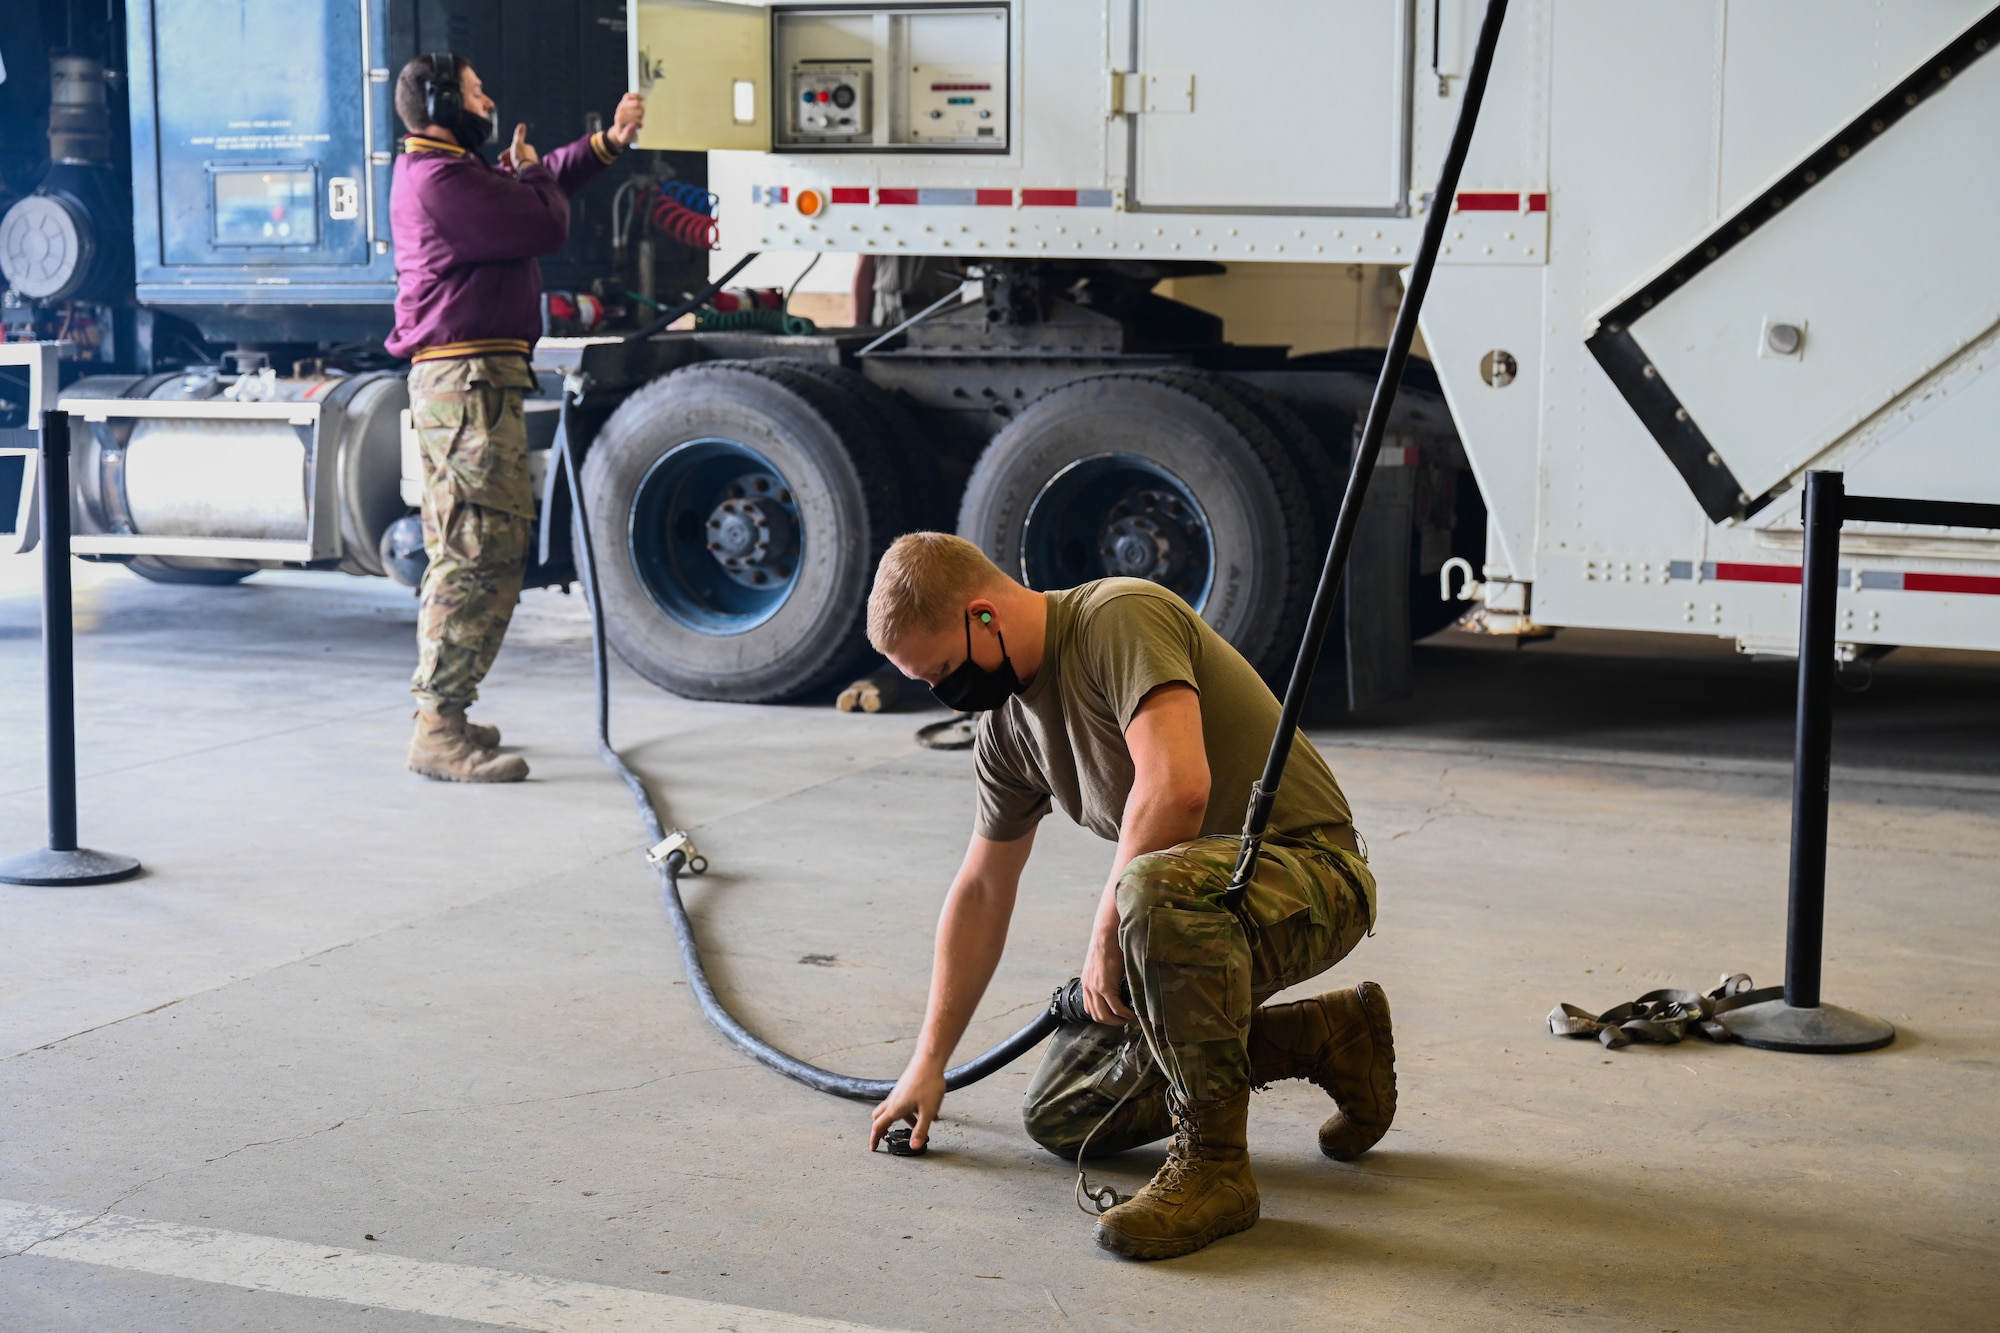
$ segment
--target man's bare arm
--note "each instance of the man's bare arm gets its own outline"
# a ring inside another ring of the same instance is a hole
[[[1118,996],[1124,968],[1118,937],[1117,883],[1127,865],[1140,855],[1165,849],[1199,836],[1209,800],[1211,779],[1206,757],[1198,692],[1189,684],[1174,682],[1154,688],[1141,702],[1124,732],[1136,775],[1121,820],[1120,837],[1114,863],[1100,899],[1082,974],[1085,1006],[1097,1023],[1124,1024],[1136,1017]]]
[[[874,1111],[869,1144],[870,1151],[897,1120],[906,1120],[913,1126],[911,1147],[923,1148],[945,1093],[943,1072],[989,983],[1003,951],[1021,875],[1033,846],[1033,831],[1011,842],[998,842],[975,835],[947,897],[937,931],[931,987],[926,1012],[914,1052],[894,1090]]]

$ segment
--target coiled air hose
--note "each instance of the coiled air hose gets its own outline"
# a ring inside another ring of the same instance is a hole
[[[697,936],[681,895],[680,875],[691,869],[685,833],[670,834],[663,825],[648,786],[613,747],[609,735],[608,663],[603,610],[596,592],[597,563],[593,537],[584,507],[576,436],[565,429],[563,458],[583,553],[582,581],[590,614],[596,709],[596,735],[600,757],[629,789],[654,852],[649,854],[676,937],[688,982],[706,1019],[734,1044],[765,1065],[816,1090],[856,1100],[880,1101],[894,1089],[895,1080],[857,1078],[815,1066],[775,1047],[748,1030],[721,1002],[704,968]],[[1078,1024],[1089,1021],[1081,999],[1080,982],[1073,980],[1055,991],[1040,1015],[991,1050],[945,1072],[947,1090],[958,1090],[998,1071],[1041,1042],[1061,1023]]]
[[[790,314],[783,310],[753,308],[728,311],[698,310],[694,312],[697,331],[759,331],[794,336],[808,335],[816,331],[818,325],[810,318]]]
[[[650,223],[656,229],[692,249],[713,250],[718,245],[717,196],[699,187],[676,181],[665,181],[660,184],[647,210]]]

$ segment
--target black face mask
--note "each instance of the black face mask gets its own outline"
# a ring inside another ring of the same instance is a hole
[[[960,712],[983,712],[998,708],[1009,698],[1019,693],[1022,687],[1005,649],[1004,636],[998,636],[1003,658],[1001,665],[993,669],[980,667],[972,658],[970,632],[970,616],[968,612],[965,619],[967,656],[965,661],[931,688],[934,696],[947,707]]]

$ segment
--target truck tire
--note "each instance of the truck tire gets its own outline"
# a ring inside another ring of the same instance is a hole
[[[634,392],[607,421],[584,461],[581,492],[597,556],[597,582],[611,645],[642,676],[686,698],[763,703],[794,697],[833,683],[865,656],[864,605],[877,560],[904,523],[891,460],[853,400],[823,378],[777,361],[717,361],[682,368]]]
[[[1164,378],[1182,379],[1210,385],[1258,417],[1277,439],[1299,474],[1313,521],[1314,566],[1309,576],[1309,587],[1314,587],[1332,535],[1346,481],[1348,450],[1344,441],[1336,453],[1302,417],[1280,398],[1241,381],[1193,370],[1157,372]]]
[[[1278,435],[1230,389],[1194,372],[1166,370],[1110,373],[1073,381],[1035,400],[995,438],[975,467],[959,510],[959,533],[981,546],[1005,570],[1037,589],[1061,588],[1114,574],[1146,576],[1178,593],[1261,672],[1270,676],[1287,667],[1317,573],[1313,548],[1316,525],[1298,468]]]
[[[819,381],[847,398],[851,409],[865,418],[872,434],[890,454],[907,530],[929,530],[949,527],[956,513],[938,464],[936,453],[913,417],[895,394],[878,386],[852,370],[822,362],[785,359],[774,363]]]
[[[222,560],[173,559],[155,556],[136,556],[127,562],[127,567],[134,573],[152,582],[171,585],[228,586],[242,582],[258,570],[257,566],[241,562]]]

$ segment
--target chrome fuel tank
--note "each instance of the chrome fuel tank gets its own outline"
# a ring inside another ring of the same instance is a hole
[[[399,416],[408,403],[406,382],[395,372],[279,378],[267,371],[235,376],[200,370],[164,376],[91,378],[75,383],[62,397],[74,420],[78,553],[107,557],[143,557],[215,570],[310,566],[381,575],[380,536],[406,510],[400,492]]]

